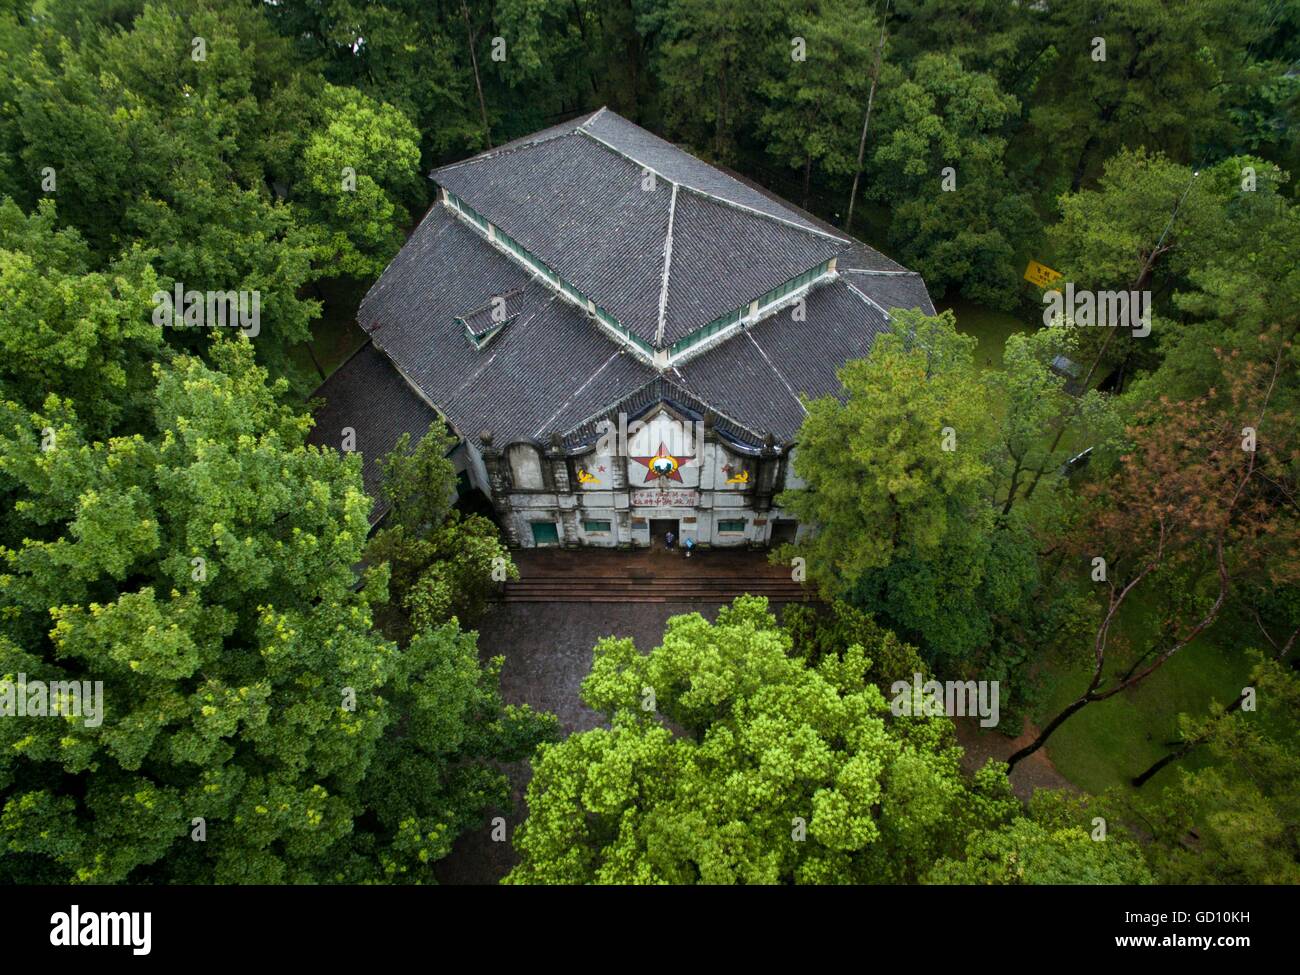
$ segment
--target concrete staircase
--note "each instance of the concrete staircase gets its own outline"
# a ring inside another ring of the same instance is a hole
[[[745,593],[765,596],[772,602],[811,601],[816,598],[812,589],[792,580],[789,568],[768,563],[764,552],[707,551],[686,559],[678,552],[644,551],[630,552],[521,550],[514,554],[522,578],[505,584],[501,597],[504,602],[580,602],[584,603],[679,602],[728,602]]]
[[[506,602],[595,602],[604,603],[702,601],[727,602],[742,594],[764,595],[772,602],[805,601],[813,599],[812,591],[793,581],[767,578],[743,579],[702,575],[691,578],[661,578],[633,577],[614,579],[599,576],[523,579],[505,584],[502,600]]]

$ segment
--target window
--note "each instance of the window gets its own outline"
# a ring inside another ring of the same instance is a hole
[[[557,525],[553,522],[530,522],[534,544],[539,546],[558,544],[559,540]]]
[[[596,520],[592,521],[583,521],[583,531],[589,534],[608,533],[611,531],[611,521],[605,520]]]
[[[744,533],[746,527],[746,523],[744,519],[734,519],[730,520],[720,520],[717,524],[718,533],[731,534],[739,534]]]

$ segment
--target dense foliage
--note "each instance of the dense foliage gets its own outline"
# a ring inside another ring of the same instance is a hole
[[[872,660],[880,643],[888,660],[892,636],[877,633],[877,643],[842,645],[813,664],[792,654],[791,636],[769,613],[762,597],[742,597],[721,610],[715,625],[695,613],[670,619],[662,644],[643,656],[627,638],[598,643],[582,699],[609,719],[610,727],[579,733],[540,749],[528,793],[529,817],[514,840],[523,860],[507,879],[515,883],[873,883],[966,880],[935,866],[966,854],[985,859],[990,847],[1013,859],[1024,850],[1030,869],[980,870],[979,882],[1057,882],[1073,867],[1114,882],[1142,882],[1149,877],[1140,856],[1126,837],[1095,843],[1077,823],[1042,824],[1024,819],[1006,781],[1004,767],[991,763],[965,779],[951,721],[945,716],[897,716],[875,682],[890,677]],[[842,619],[830,634],[847,633]]]
[[[805,483],[780,503],[823,530],[795,552],[833,605],[825,619],[794,611],[779,627],[759,603],[742,599],[716,622],[679,616],[649,656],[622,639],[602,642],[583,694],[610,722],[540,752],[514,880],[1061,882],[1295,882],[1297,861],[1294,646],[1299,642],[1300,213],[1293,176],[1300,164],[1300,7],[1288,0],[1078,0],[1048,4],[931,0],[317,0],[0,0],[0,659],[0,677],[104,681],[105,721],[0,722],[0,881],[429,881],[430,865],[509,791],[499,766],[558,736],[553,719],[502,704],[495,662],[480,663],[472,632],[493,587],[517,571],[490,521],[459,513],[442,431],[400,445],[385,467],[389,519],[371,536],[357,459],[304,446],[312,367],[429,200],[423,171],[605,104],[712,161],[735,168],[916,268],[958,314],[900,313],[866,359],[844,366],[841,395],[810,402],[795,464]],[[947,719],[895,717],[885,704],[889,680],[919,672],[1004,681],[1006,730],[1019,732],[1036,669],[1087,658],[1096,672],[1079,708],[1114,687],[1139,693],[1147,671],[1213,624],[1233,628],[1233,652],[1257,651],[1258,712],[1230,702],[1185,717],[1170,763],[1199,755],[1156,792],[1016,806],[996,765],[968,777]],[[1007,339],[999,369],[962,330],[964,313],[1004,309],[1031,326],[1043,319],[1042,291],[1021,278],[1028,258],[1043,260],[1080,288],[1150,291],[1150,330],[1037,328]],[[159,293],[257,293],[257,329],[159,327]],[[1135,579],[1154,623],[1134,647],[1109,627]],[[1100,843],[1080,824],[1108,811],[1112,838]]]

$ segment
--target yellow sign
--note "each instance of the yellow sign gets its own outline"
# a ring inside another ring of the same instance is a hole
[[[1062,277],[1060,273],[1034,260],[1030,260],[1023,276],[1025,280],[1042,287],[1046,287]]]

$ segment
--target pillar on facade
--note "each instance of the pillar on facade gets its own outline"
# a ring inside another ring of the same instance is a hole
[[[480,452],[487,474],[490,491],[490,499],[508,544],[515,547],[521,544],[511,515],[510,494],[511,484],[508,466],[502,451],[494,446],[492,430],[484,429],[479,433]]]
[[[546,482],[549,489],[555,491],[557,502],[557,514],[562,524],[564,545],[575,546],[579,543],[578,521],[580,514],[576,505],[577,499],[573,490],[576,479],[572,476],[562,437],[559,432],[552,432],[545,453]]]
[[[773,435],[769,432],[765,437],[756,466],[754,496],[754,509],[759,512],[766,512],[770,510],[777,483],[781,460],[781,453]]]

